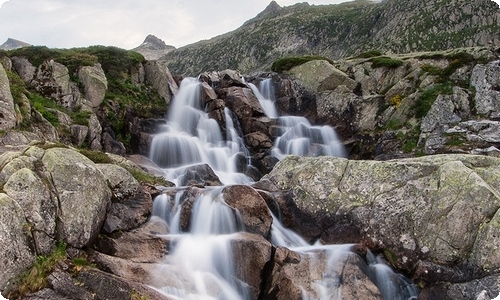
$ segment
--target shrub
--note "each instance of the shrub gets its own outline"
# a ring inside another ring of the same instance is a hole
[[[392,106],[395,106],[396,110],[399,107],[402,101],[403,97],[401,95],[397,94],[395,95],[389,100],[389,104]]]
[[[391,58],[386,56],[381,56],[383,57],[375,57],[370,60],[372,63],[372,68],[379,68],[383,67],[392,68],[396,68],[402,65],[403,65],[403,61],[401,60]]]
[[[277,60],[273,63],[271,67],[272,71],[280,73],[284,71],[287,71],[296,66],[298,66],[310,61],[317,60],[325,60],[333,64],[332,60],[325,57],[319,56],[304,56],[300,57],[285,57]]]
[[[85,149],[82,149],[78,151],[80,152],[80,153],[88,158],[95,163],[105,163],[109,164],[113,163],[112,159],[105,153],[98,151],[89,150]]]
[[[423,118],[428,112],[439,94],[452,94],[452,86],[449,84],[437,84],[430,87],[423,91],[418,98],[415,104],[415,116],[418,118]]]
[[[33,107],[48,121],[55,127],[59,126],[59,121],[56,115],[51,111],[46,108],[60,109],[55,102],[54,102],[50,99],[41,96],[35,93],[31,93],[28,97]]]

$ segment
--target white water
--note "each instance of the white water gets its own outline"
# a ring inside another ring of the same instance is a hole
[[[193,201],[191,214],[188,228],[183,229],[181,223],[187,217],[182,215],[183,206],[186,201],[186,189],[178,188],[174,191],[161,194],[154,200],[153,215],[162,218],[168,225],[169,233],[165,238],[169,240],[171,251],[152,278],[152,285],[166,295],[174,299],[186,299],[201,300],[210,299],[245,300],[250,299],[249,289],[246,283],[240,281],[235,274],[230,242],[243,230],[237,213],[226,205],[221,194],[222,188],[204,188]],[[186,171],[186,167],[198,164],[209,164],[224,184],[246,184],[252,180],[236,170],[236,158],[240,155],[247,157],[247,163],[251,163],[250,156],[238,132],[228,109],[225,110],[226,124],[226,135],[224,139],[218,124],[203,111],[199,95],[199,83],[194,79],[183,79],[178,95],[173,99],[166,124],[162,133],[155,136],[152,143],[150,158],[165,170],[165,178],[177,183]],[[342,265],[342,260],[347,255],[353,255],[349,249],[352,245],[309,245],[298,235],[282,226],[278,219],[274,218],[271,241],[274,245],[287,247],[298,253],[313,265],[322,265],[322,270],[310,268],[313,280],[303,285],[303,299],[339,299],[341,292],[338,287],[340,280],[335,270]],[[311,126],[304,118],[294,117],[280,117],[280,122],[283,126],[283,133],[276,143],[275,153],[280,158],[290,154],[309,155],[343,155],[343,149],[332,128]],[[259,92],[254,86],[253,88],[268,117],[276,118],[277,114],[270,92]],[[265,87],[270,81],[260,85]],[[385,299],[394,299],[388,295]]]

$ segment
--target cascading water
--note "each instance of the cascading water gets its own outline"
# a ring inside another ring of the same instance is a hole
[[[252,298],[249,286],[236,277],[233,262],[231,243],[244,229],[237,213],[226,204],[221,193],[223,187],[198,189],[191,195],[188,188],[170,188],[154,199],[153,214],[166,222],[170,233],[164,237],[169,241],[170,251],[161,266],[156,269],[152,277],[152,286],[172,299],[200,299],[247,300]],[[226,134],[224,139],[217,123],[204,112],[199,98],[199,83],[196,79],[186,78],[182,82],[179,92],[173,100],[163,132],[153,137],[150,158],[164,170],[166,178],[178,184],[186,169],[194,165],[207,164],[214,170],[224,184],[244,184],[252,182],[249,178],[235,169],[237,156],[250,156],[233,122],[232,112],[225,108]],[[341,299],[342,292],[340,287],[342,279],[338,274],[346,255],[357,255],[350,251],[351,245],[310,245],[294,232],[283,227],[278,218],[274,217],[270,240],[276,246],[285,247],[300,254],[304,261],[309,262],[312,276],[301,285],[303,299]],[[296,117],[279,117],[284,132],[276,142],[274,150],[279,158],[289,154],[312,155],[343,155],[341,144],[336,138],[332,128],[311,126],[305,119]],[[416,294],[412,285],[404,280],[394,281],[398,276],[387,266],[369,255],[370,276],[379,286],[384,299],[410,299]],[[277,118],[271,92],[261,91],[250,84],[269,118]],[[264,81],[261,85],[262,90],[272,82]],[[190,213],[186,216],[186,205]]]
[[[251,179],[242,173],[237,172],[237,163],[238,155],[247,155],[248,151],[241,140],[236,134],[231,118],[226,117],[226,126],[229,138],[223,138],[219,125],[215,120],[208,117],[207,113],[203,111],[200,98],[200,84],[198,80],[193,78],[185,78],[182,82],[178,93],[172,101],[166,124],[161,133],[153,138],[150,151],[150,159],[165,170],[165,177],[177,184],[181,176],[186,173],[186,169],[195,165],[208,164],[224,184],[241,184],[250,183]]]
[[[309,156],[321,156],[323,155],[341,157],[346,157],[344,147],[333,128],[329,126],[312,126],[306,118],[294,116],[278,116],[274,103],[274,90],[272,86],[272,80],[269,78],[261,81],[259,90],[255,85],[250,84],[264,111],[269,118],[277,118],[280,126],[280,136],[276,138],[274,148],[272,154],[280,160],[288,155]]]

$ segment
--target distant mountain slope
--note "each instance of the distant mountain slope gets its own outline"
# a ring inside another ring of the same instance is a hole
[[[24,47],[31,46],[30,44],[14,39],[10,38],[8,38],[0,47],[1,50],[6,50],[6,51]]]
[[[427,51],[483,45],[490,43],[499,43],[500,21],[500,11],[497,4],[489,0],[386,0],[379,3],[365,0],[358,0],[336,5],[309,6],[306,2],[282,8],[274,1],[260,14],[232,32],[174,50],[162,58],[168,61],[170,69],[175,73],[185,75],[195,75],[208,70],[237,69],[246,73],[258,70],[265,70],[278,58],[291,55],[323,55],[334,59],[354,55],[367,50],[377,49],[385,52],[402,53],[418,51]]]

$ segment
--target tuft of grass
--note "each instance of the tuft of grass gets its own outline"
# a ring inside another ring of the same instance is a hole
[[[399,67],[403,65],[403,61],[398,59],[391,58],[386,56],[382,56],[380,57],[375,57],[370,60],[372,63],[372,68],[379,68],[383,67],[390,68],[395,68]]]
[[[145,183],[153,185],[171,186],[173,184],[160,177],[154,176],[144,171],[132,168],[129,167],[125,165],[121,165],[121,167],[125,168],[139,183]]]
[[[9,294],[9,298],[17,298],[17,296],[35,292],[44,288],[48,285],[46,278],[53,271],[55,266],[61,261],[67,258],[66,249],[66,243],[60,241],[52,253],[46,256],[38,256],[34,264],[29,271],[26,272],[20,279],[16,289]]]
[[[271,69],[273,71],[279,73],[283,73],[281,72],[287,71],[296,66],[298,66],[310,61],[317,60],[325,60],[332,64],[334,63],[331,59],[321,56],[302,56],[300,57],[285,57],[277,60],[272,64]]]
[[[445,84],[437,84],[430,87],[423,91],[418,98],[416,102],[414,107],[415,111],[415,116],[418,118],[423,118],[428,112],[439,94],[452,94],[452,86],[447,83]]]
[[[112,164],[113,162],[111,158],[105,153],[103,152],[85,149],[80,149],[79,152],[91,160],[95,163],[101,163]]]

